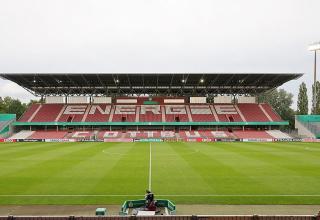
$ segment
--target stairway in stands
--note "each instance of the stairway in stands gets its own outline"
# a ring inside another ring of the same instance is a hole
[[[10,139],[26,139],[30,137],[35,131],[23,130],[19,132],[10,137]]]

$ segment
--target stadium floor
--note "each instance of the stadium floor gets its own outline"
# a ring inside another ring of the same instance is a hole
[[[0,143],[0,204],[4,205],[15,204],[54,204],[58,205],[67,204],[121,204],[124,200],[142,198],[146,188],[151,187],[157,198],[167,198],[178,204],[320,204],[320,145],[316,143],[291,143],[287,142],[271,143],[242,143],[238,142],[222,143],[150,143],[83,143]]]

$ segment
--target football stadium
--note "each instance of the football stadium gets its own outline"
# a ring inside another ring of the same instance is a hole
[[[16,74],[1,74],[1,78],[14,82],[36,96],[41,97],[41,102],[30,105],[20,118],[10,114],[1,115],[0,128],[2,139],[0,139],[0,205],[94,205],[117,205],[119,215],[129,215],[135,212],[129,209],[145,206],[143,198],[146,189],[154,194],[157,208],[162,207],[161,215],[185,214],[179,211],[179,205],[320,205],[320,150],[318,141],[319,119],[314,115],[296,116],[296,126],[301,135],[295,137],[283,131],[290,123],[281,118],[268,103],[260,103],[256,96],[262,93],[277,88],[287,82],[297,79],[303,75],[299,73],[169,73],[44,74]],[[246,219],[265,218],[261,216],[238,216],[229,218]],[[201,218],[201,216],[177,216],[176,218],[187,220]],[[296,217],[294,219],[312,219],[320,217],[309,216]],[[222,217],[207,216],[205,218],[226,219]],[[294,217],[282,216],[281,219],[291,219]]]

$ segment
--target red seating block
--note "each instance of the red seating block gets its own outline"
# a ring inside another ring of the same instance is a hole
[[[40,110],[39,111],[35,116],[32,121],[33,122],[54,122],[57,117],[59,114],[64,105],[62,104],[43,104]]]
[[[262,105],[262,106],[270,117],[271,117],[273,121],[283,121],[279,115],[275,112],[269,104],[266,104],[264,103],[260,105]]]
[[[268,122],[269,120],[262,110],[260,108],[258,104],[239,104],[237,105],[239,109],[242,113],[246,120],[246,121],[253,122]]]
[[[234,131],[233,133],[239,138],[245,139],[248,138],[265,139],[271,139],[274,138],[267,133],[268,132],[262,131],[257,131],[253,130],[249,131],[248,130],[246,131]]]
[[[66,131],[37,131],[35,132],[28,138],[33,139],[63,139],[67,133]]]
[[[20,118],[19,121],[22,122],[27,122],[38,108],[40,104],[32,104]]]

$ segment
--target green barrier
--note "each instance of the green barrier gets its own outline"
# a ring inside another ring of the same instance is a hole
[[[297,115],[297,119],[302,122],[320,122],[320,115]]]
[[[231,126],[237,126],[260,125],[289,125],[289,121],[282,121],[280,122],[14,122],[13,125],[18,126],[44,126],[48,125],[57,126],[100,126],[104,125],[123,126],[201,126],[205,125],[210,126],[210,125]]]
[[[151,138],[149,139],[135,139],[135,142],[161,142],[164,140],[160,139]]]
[[[130,208],[136,208],[143,207],[145,204],[145,200],[126,200],[123,204],[119,213],[121,215],[127,215],[127,210]]]
[[[7,121],[11,120],[16,119],[16,115],[14,114],[0,114],[0,121]]]
[[[144,101],[143,104],[146,105],[159,105],[159,102],[155,101]]]

